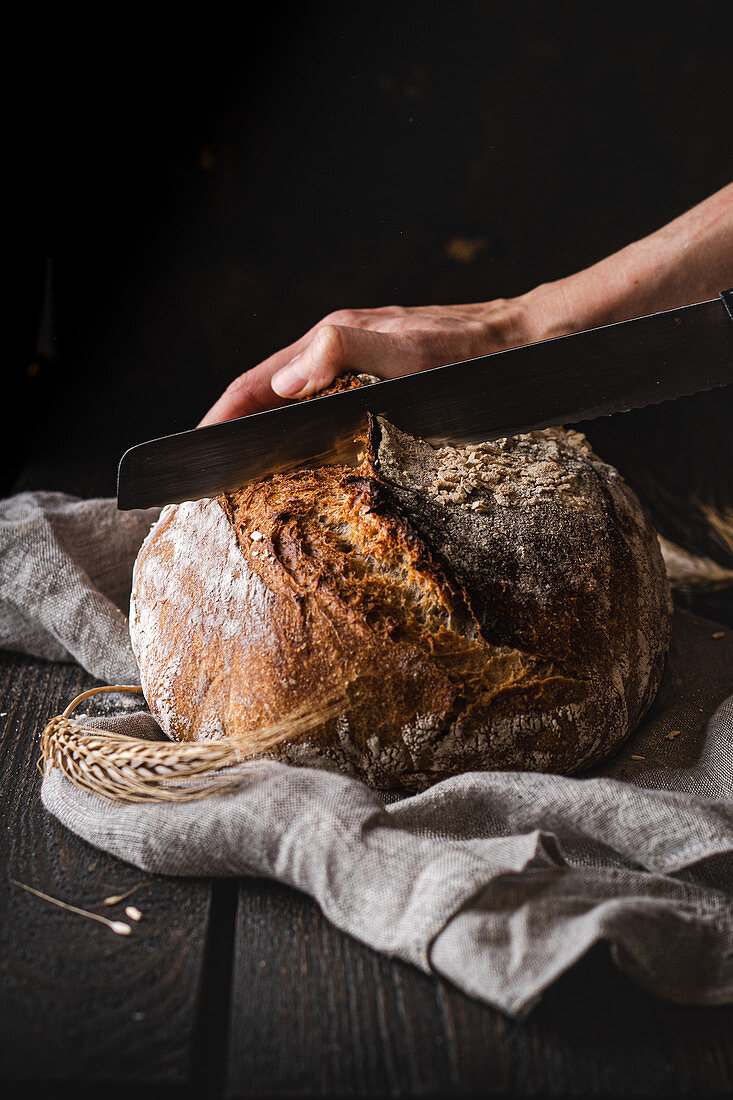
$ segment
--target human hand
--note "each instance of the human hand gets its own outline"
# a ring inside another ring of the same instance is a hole
[[[345,371],[372,374],[380,378],[391,378],[529,343],[544,338],[542,311],[534,308],[534,301],[529,296],[463,305],[413,307],[390,306],[371,309],[344,309],[327,315],[296,342],[280,350],[234,380],[198,425],[203,426],[281,406],[289,400],[303,398],[319,392]]]
[[[670,309],[715,295],[722,287],[733,285],[733,187],[731,183],[653,234],[626,247],[581,272],[536,287],[520,297],[463,305],[340,310],[325,317],[302,337],[235,379],[201,421],[199,427],[269,409],[321,391],[339,375],[348,371],[390,378],[530,343],[664,309]]]

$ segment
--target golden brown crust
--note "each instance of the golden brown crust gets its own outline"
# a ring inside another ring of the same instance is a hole
[[[257,729],[283,718],[336,703],[338,712],[310,734],[282,741],[267,753],[292,762],[340,768],[374,785],[418,788],[462,770],[508,768],[572,772],[610,753],[629,734],[656,691],[668,642],[668,596],[654,535],[619,475],[563,435],[535,434],[537,438],[502,451],[504,503],[497,504],[496,484],[480,486],[483,513],[431,492],[434,452],[383,422],[373,423],[362,468],[328,467],[272,477],[220,498],[166,509],[140,552],[134,576],[131,633],[149,705],[171,737],[187,740],[246,734],[248,752],[259,754]],[[528,506],[512,498],[529,460],[545,462],[548,478],[560,469],[571,483],[563,501],[556,491]]]

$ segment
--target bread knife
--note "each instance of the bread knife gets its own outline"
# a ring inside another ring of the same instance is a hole
[[[260,478],[299,466],[356,461],[356,437],[364,431],[367,412],[385,417],[398,428],[434,444],[468,445],[555,425],[568,425],[733,384],[733,290],[726,290],[715,299],[498,352],[213,425],[161,437],[129,448],[119,461],[117,502],[120,509],[140,508],[214,496]]]

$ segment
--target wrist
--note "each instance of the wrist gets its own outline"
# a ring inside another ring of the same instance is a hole
[[[537,339],[547,339],[613,323],[652,312],[663,306],[658,305],[664,282],[665,270],[665,252],[657,247],[649,248],[646,241],[639,241],[585,269],[564,278],[534,288],[525,295],[528,311],[535,319],[535,327],[544,334]]]
[[[533,342],[551,339],[590,327],[591,323],[587,323],[588,315],[587,303],[578,292],[580,288],[571,285],[571,279],[567,278],[539,285],[514,300],[521,312],[527,337],[523,342]]]

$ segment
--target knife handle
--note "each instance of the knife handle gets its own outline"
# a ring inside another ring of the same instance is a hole
[[[733,323],[733,289],[728,289],[728,290],[720,292],[720,296]]]

